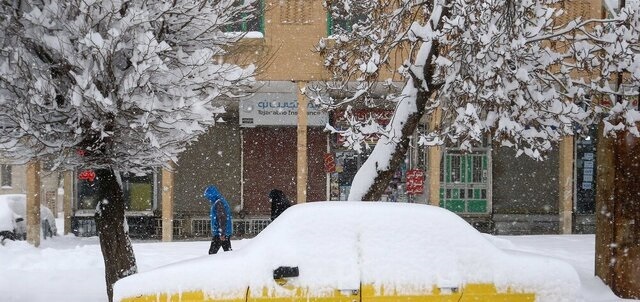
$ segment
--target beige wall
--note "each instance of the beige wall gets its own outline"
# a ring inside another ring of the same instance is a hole
[[[321,38],[327,35],[327,16],[320,0],[290,1],[266,1],[264,43],[273,55],[270,62],[257,78],[261,80],[281,80],[304,81],[316,80],[322,78],[323,70],[320,55],[311,51]]]
[[[328,36],[327,19],[327,10],[322,6],[323,0],[265,0],[264,33],[264,38],[246,38],[237,46],[230,49],[230,54],[227,59],[242,65],[254,63],[258,66],[257,81],[302,81],[306,82],[329,79],[329,73],[324,69],[322,57],[314,50],[320,39]],[[393,75],[384,69],[380,77],[383,80]],[[404,56],[399,53],[395,58],[401,63]],[[401,80],[396,74],[394,80]]]

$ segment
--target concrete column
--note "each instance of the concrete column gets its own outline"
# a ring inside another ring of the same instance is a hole
[[[63,198],[63,208],[64,230],[64,236],[72,232],[71,223],[71,219],[73,212],[72,212],[73,188],[73,177],[74,171],[66,171],[62,173],[64,173],[63,186],[64,193]]]
[[[429,194],[428,198],[429,198],[428,202],[430,205],[439,206],[440,204],[440,198],[439,194],[440,190],[440,171],[442,152],[442,147],[435,146],[428,148],[428,179],[429,183],[428,186]],[[437,108],[432,114],[430,118],[429,125],[429,132],[439,128],[441,116],[441,109]]]
[[[308,163],[307,146],[307,108],[308,102],[307,97],[303,94],[303,90],[306,86],[306,82],[298,82],[297,92],[298,104],[297,114],[298,118],[297,133],[297,203],[305,203],[307,198]]]
[[[26,207],[27,241],[36,247],[40,246],[40,233],[41,229],[40,214],[40,190],[41,184],[39,171],[40,173],[39,161],[34,160],[27,163],[26,180],[27,184],[26,201]]]
[[[428,202],[430,205],[439,206],[440,204],[440,198],[439,194],[440,190],[440,178],[441,152],[441,147],[429,147],[428,152],[428,156],[429,192],[429,198]]]
[[[574,170],[574,136],[564,136],[559,144],[559,211],[560,227],[559,229],[561,234],[571,234],[572,232],[573,195],[573,190],[574,182],[573,178]]]
[[[163,168],[162,171],[162,242],[168,242],[173,241],[173,227],[174,205],[174,174],[175,168],[171,163],[171,168]]]

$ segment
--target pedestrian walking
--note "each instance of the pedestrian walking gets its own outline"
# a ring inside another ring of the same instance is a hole
[[[272,189],[269,194],[269,200],[271,204],[271,221],[275,220],[278,216],[284,212],[287,208],[291,206],[291,203],[286,196],[284,192],[278,189]]]
[[[230,240],[233,231],[232,222],[232,217],[229,204],[215,186],[211,185],[204,190],[204,197],[210,201],[211,205],[210,215],[211,221],[212,239],[209,251],[209,254],[216,254],[221,246],[224,251],[231,251],[231,244]]]

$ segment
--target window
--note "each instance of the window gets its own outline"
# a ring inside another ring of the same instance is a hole
[[[341,12],[340,14],[336,13],[328,12],[327,17],[327,27],[328,35],[337,34],[348,32],[352,30],[354,24],[356,24],[361,21],[365,21],[367,16],[363,13],[358,14],[354,15],[350,14],[346,15]],[[331,10],[338,11],[340,10],[334,7]],[[366,9],[356,10],[362,12]],[[353,9],[350,11],[354,11]]]
[[[484,157],[475,155],[469,158],[472,160],[472,182],[476,183],[480,183],[483,182],[483,162]]]
[[[155,196],[154,191],[155,187],[154,178],[154,173],[143,176],[127,175],[122,175],[122,184],[124,193],[125,207],[126,211],[152,211],[153,209]],[[95,210],[98,200],[97,192],[98,186],[97,181],[90,182],[86,180],[78,180],[77,186],[78,190],[78,199],[77,209],[82,210]],[[78,174],[83,171],[77,171]]]
[[[451,155],[450,158],[450,181],[455,183],[457,182],[461,182],[462,169],[461,159],[461,155]]]
[[[313,23],[312,12],[311,8],[313,4],[311,1],[305,0],[280,0],[280,22],[283,24],[309,24]]]
[[[259,0],[254,2],[255,10],[251,13],[242,13],[237,16],[238,21],[232,24],[226,26],[226,32],[259,32],[264,33],[264,16],[263,1]],[[244,0],[240,0],[236,3],[240,4]]]
[[[124,194],[125,196],[125,209],[129,211],[151,211],[153,204],[153,174],[149,174],[144,176],[139,176],[131,175],[122,177]]]
[[[0,185],[3,187],[11,187],[12,185],[12,166],[10,165],[1,165],[0,170],[0,177],[1,181]]]

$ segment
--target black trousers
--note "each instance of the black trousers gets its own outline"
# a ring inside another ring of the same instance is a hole
[[[221,247],[222,247],[224,251],[230,251],[231,249],[231,244],[229,236],[224,238],[226,239],[222,240],[221,239],[219,235],[213,237],[211,243],[209,251],[209,254],[216,254],[220,248]]]

